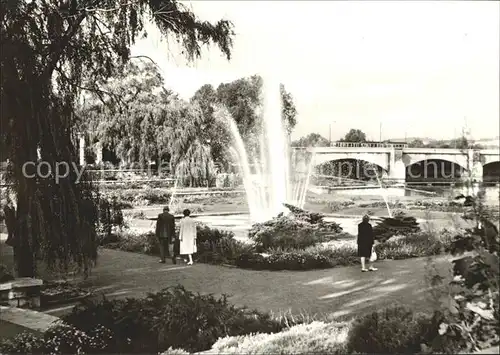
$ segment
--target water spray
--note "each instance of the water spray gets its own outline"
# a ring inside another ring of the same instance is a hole
[[[382,192],[381,194],[385,202],[389,217],[392,218],[392,214],[388,203],[387,197],[385,192],[381,181],[379,178],[378,173],[375,166],[373,165],[371,165],[372,168],[375,173],[376,178]]]

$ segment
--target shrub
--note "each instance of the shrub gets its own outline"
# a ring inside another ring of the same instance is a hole
[[[386,203],[382,201],[376,201],[378,202],[366,203],[362,203],[358,205],[358,207],[363,208],[386,208],[388,204],[391,209],[405,209],[406,205],[400,202],[390,202]]]
[[[127,232],[117,233],[108,238],[103,240],[101,245],[105,246],[107,248],[112,249],[116,249],[129,252],[143,253],[151,255],[159,255],[159,245],[158,241],[154,232],[141,233]]]
[[[140,219],[144,220],[148,218],[147,217],[144,212],[144,211],[140,210],[142,211],[135,211],[127,216],[133,219]]]
[[[327,205],[331,212],[337,212],[345,209],[350,207],[354,205],[356,203],[353,201],[328,201]]]
[[[269,221],[254,224],[248,233],[249,238],[255,242],[259,251],[265,251],[271,248],[294,249],[302,249],[316,244],[335,239],[335,234],[343,232],[339,224],[333,222],[329,223],[323,221],[323,216],[319,214],[308,212],[290,205],[284,205],[291,210],[291,214],[286,216],[281,215]]]
[[[110,330],[100,325],[97,325],[86,333],[66,323],[60,322],[47,330],[43,335],[37,335],[25,332],[18,335],[11,339],[0,340],[0,351],[7,353],[30,353],[53,354],[74,354],[97,353],[102,353],[114,351],[115,347],[113,336]]]
[[[384,242],[379,243],[375,245],[375,250],[379,259],[389,259],[398,260],[419,257],[438,255],[442,254],[449,249],[451,242],[451,235],[448,231],[444,230],[438,234],[426,232],[420,232],[392,238]]]
[[[98,210],[98,229],[100,239],[109,238],[114,228],[122,228],[125,226],[125,222],[124,217],[122,212],[122,208],[115,197],[113,197],[109,200],[106,198],[101,196],[99,199]]]
[[[229,233],[214,241],[212,240],[206,240],[203,242],[197,240],[198,251],[195,258],[200,262],[214,264],[228,264],[233,265],[238,258],[243,254],[253,252],[255,248],[254,244],[249,244],[241,242],[235,239],[234,238],[231,232],[224,232],[222,233]]]
[[[197,224],[197,240],[198,252],[195,257],[196,260],[209,263],[231,263],[240,252],[249,252],[252,248],[234,239],[234,234],[229,231],[225,231],[209,227],[202,224]],[[117,233],[108,238],[103,240],[102,245],[108,248],[121,250],[131,252],[145,253],[151,255],[159,255],[159,244],[154,231],[145,233],[123,232]],[[179,226],[177,223],[176,229],[177,236],[179,232]]]
[[[8,282],[12,280],[14,280],[14,278],[10,271],[9,270],[6,265],[2,264],[0,264],[0,283]]]
[[[0,338],[0,353],[5,354],[11,354],[15,353],[26,354],[30,354],[43,353],[44,346],[44,342],[43,337],[32,333],[24,332],[17,335],[13,338]]]
[[[451,242],[450,253],[456,258],[452,261],[454,278],[450,285],[452,291],[444,299],[441,315],[439,334],[439,341],[432,344],[433,351],[442,351],[443,348],[457,351],[458,349],[468,353],[500,345],[499,288],[499,263],[500,237],[497,226],[489,220],[491,214],[483,206],[481,193],[476,196],[461,196],[457,198],[465,198],[465,205],[472,207],[462,218],[474,222],[475,227],[466,229],[464,233],[456,235]]]
[[[189,355],[192,354],[182,349],[175,349],[171,347],[164,352],[159,355]]]
[[[115,352],[130,352],[155,353],[171,348],[181,348],[195,352],[209,349],[219,337],[249,334],[257,332],[266,332],[273,333],[281,331],[284,327],[283,323],[272,319],[269,315],[233,306],[228,303],[225,295],[219,298],[209,295],[194,294],[179,286],[165,289],[157,293],[148,295],[145,299],[107,300],[96,303],[87,302],[80,306],[75,307],[70,315],[64,317],[65,321],[81,330],[86,331],[93,329],[98,325],[102,325],[111,331],[114,336],[116,347]],[[130,338],[130,345],[126,342]]]
[[[255,242],[259,250],[264,251],[274,247],[278,247],[286,249],[303,249],[316,243],[322,241],[321,237],[316,234],[314,228],[308,223],[285,216],[281,216],[270,221],[254,224],[248,233],[249,238]]]
[[[433,322],[431,317],[419,314],[414,314],[412,310],[404,307],[397,306],[374,312],[359,319],[354,322],[349,333],[346,347],[348,352],[384,354],[397,353],[420,353],[422,348],[421,344],[425,344],[432,340],[437,333],[437,325]]]
[[[201,204],[190,204],[182,202],[181,203],[175,204],[174,205],[171,212],[173,214],[181,214],[183,210],[188,209],[194,214],[195,213],[200,213],[204,211],[205,210],[203,205]]]
[[[315,322],[311,322],[313,323],[297,325],[279,333],[271,334],[260,334],[220,338],[213,346],[210,352],[220,354],[309,354],[313,353],[322,354],[345,354],[344,343],[347,337],[349,326],[345,324]]]
[[[288,204],[285,203],[284,205],[292,214],[296,219],[304,221],[311,224],[315,224],[319,223],[323,221],[323,215],[319,213],[307,211],[298,207]]]
[[[411,216],[407,216],[404,212],[398,212],[400,213],[395,213],[393,217],[383,217],[381,222],[380,222],[372,229],[375,235],[375,239],[381,241],[385,241],[392,237],[396,235],[406,235],[420,231],[419,225],[415,218]]]
[[[358,259],[355,248],[344,244],[340,247],[328,246],[330,247],[316,246],[310,247],[304,250],[270,250],[269,254],[265,255],[254,253],[243,253],[236,261],[237,266],[243,268],[259,270],[305,270],[331,268],[337,266],[346,266],[358,264]]]

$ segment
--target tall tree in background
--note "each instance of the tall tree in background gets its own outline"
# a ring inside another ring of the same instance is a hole
[[[260,143],[259,138],[262,126],[262,102],[262,94],[263,78],[257,75],[246,78],[242,78],[232,82],[219,85],[216,91],[218,103],[227,107],[230,115],[234,120],[250,154],[258,152]],[[295,126],[297,113],[292,95],[286,91],[284,85],[280,85],[279,89],[281,97],[282,113],[281,117],[288,134],[290,134]]]
[[[70,169],[70,175],[58,183],[51,179],[27,177],[23,169],[25,162],[37,162],[37,149],[41,148],[41,158],[53,167],[59,162],[75,163],[76,152],[72,140],[75,103],[82,89],[103,93],[99,86],[114,73],[121,71],[130,58],[130,48],[137,36],[143,33],[144,21],[151,20],[165,37],[171,35],[181,44],[188,59],[200,57],[202,44],[215,43],[229,59],[232,42],[232,24],[227,21],[220,21],[214,25],[205,21],[199,21],[190,10],[173,0],[112,1],[108,0],[52,0],[27,2],[2,0],[0,4],[0,36],[1,102],[1,131],[12,166],[11,179],[17,197],[16,244],[20,252],[16,260],[19,276],[35,276],[35,257],[43,258],[51,267],[58,263],[65,269],[72,262],[76,262],[87,272],[96,258],[95,227],[96,216],[91,195],[85,184],[76,184],[75,172]]]
[[[358,129],[351,129],[345,136],[341,141],[348,142],[359,143],[366,142],[366,137],[365,133]]]
[[[330,144],[329,140],[317,133],[310,133],[309,135],[302,137],[298,140],[292,142],[292,146],[297,147],[326,147]]]
[[[211,84],[206,84],[196,91],[191,99],[191,103],[199,106],[202,114],[202,121],[200,127],[200,137],[203,142],[210,146],[212,158],[215,165],[221,170],[228,170],[227,148],[231,145],[231,135],[225,122],[219,119],[214,115],[216,103],[218,103],[217,92]]]
[[[414,148],[420,148],[425,147],[425,146],[424,142],[420,139],[413,139],[408,145],[409,147]]]
[[[78,113],[80,119],[78,127],[87,134],[91,144],[99,141],[105,148],[112,149],[120,160],[125,163],[138,162],[144,167],[150,159],[158,156],[158,150],[156,144],[155,127],[161,119],[162,113],[158,100],[169,96],[161,95],[163,88],[163,79],[156,65],[148,61],[134,61],[127,64],[124,71],[111,77],[101,85],[101,89],[112,94],[103,98],[100,92],[95,92],[85,95],[84,103]]]

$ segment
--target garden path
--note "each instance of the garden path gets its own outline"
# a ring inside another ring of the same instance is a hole
[[[329,314],[333,317],[348,317],[397,303],[405,304],[417,310],[430,309],[431,303],[426,297],[428,290],[424,277],[426,273],[426,258],[420,258],[398,261],[384,261],[378,263],[379,272],[361,273],[359,266],[307,271],[257,271],[203,264],[188,266],[183,263],[173,264],[159,264],[157,258],[151,256],[114,250],[101,249],[98,264],[90,276],[82,285],[111,297],[139,297],[166,287],[181,284],[187,289],[195,292],[220,294],[225,293],[231,296],[229,300],[234,304],[276,313],[290,311],[296,314],[303,313],[321,315]],[[451,265],[448,257],[439,257],[434,259],[441,275],[446,275]],[[60,315],[68,310],[63,308],[47,312],[55,315]]]

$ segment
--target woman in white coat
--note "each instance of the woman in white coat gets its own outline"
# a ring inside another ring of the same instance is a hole
[[[193,265],[192,254],[197,253],[196,238],[197,232],[196,225],[195,221],[190,217],[190,210],[186,208],[183,212],[184,218],[180,222],[180,229],[179,236],[180,250],[179,255],[188,255],[189,260],[188,265]]]

